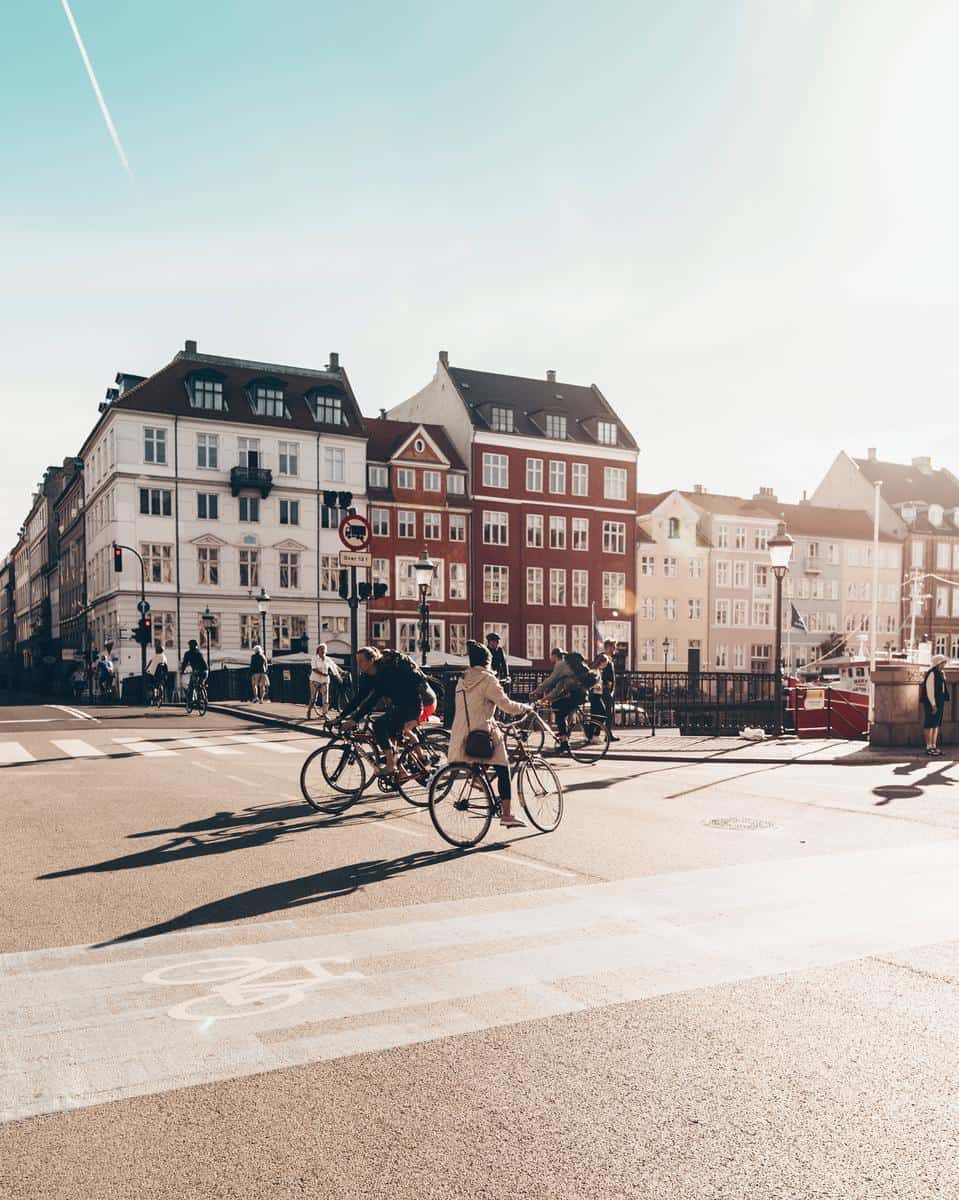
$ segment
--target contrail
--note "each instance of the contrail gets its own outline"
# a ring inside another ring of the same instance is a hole
[[[97,100],[112,140],[124,168],[132,179],[132,173],[123,147],[97,80],[90,60],[70,7],[68,0],[60,0],[73,34]]]

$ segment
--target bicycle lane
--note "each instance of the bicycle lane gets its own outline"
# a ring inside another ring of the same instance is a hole
[[[483,1029],[841,961],[949,939],[959,919],[959,897],[952,885],[959,862],[959,844],[945,843],[681,872],[661,876],[363,913],[171,934],[117,945],[22,952],[0,957],[0,1019],[3,1031],[2,1119],[7,1121],[401,1046]]]

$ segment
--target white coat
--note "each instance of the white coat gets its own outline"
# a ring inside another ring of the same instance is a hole
[[[454,718],[451,731],[448,758],[450,762],[486,762],[507,767],[508,761],[503,737],[498,728],[489,724],[497,707],[508,714],[519,714],[526,710],[527,705],[511,700],[503,690],[497,677],[491,670],[481,667],[469,667],[464,673],[456,688]],[[493,736],[494,752],[490,759],[477,759],[467,756],[465,746],[468,734],[473,731],[489,729]]]

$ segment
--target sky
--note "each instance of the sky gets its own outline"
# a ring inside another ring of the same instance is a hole
[[[60,0],[30,0],[0,16],[0,154],[0,413],[0,558],[12,545],[44,467],[77,452],[117,371],[151,374],[192,337],[202,352],[317,367],[336,349],[367,415],[404,399],[431,379],[440,348],[455,366],[597,384],[640,441],[640,488],[692,487],[749,495],[767,485],[789,502],[814,489],[838,450],[903,460],[925,453],[959,473],[959,425],[954,418],[959,316],[959,180],[953,119],[959,107],[959,6],[934,0],[632,0],[471,2],[263,0],[70,0],[130,169],[126,172],[96,100]]]

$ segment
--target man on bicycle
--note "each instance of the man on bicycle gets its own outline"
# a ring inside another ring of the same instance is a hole
[[[202,654],[199,650],[196,639],[189,639],[188,650],[184,656],[180,668],[181,675],[189,669],[191,674],[188,689],[188,700],[192,702],[195,697],[196,688],[207,676],[207,664]]]
[[[340,721],[344,731],[353,728],[355,720],[371,712],[378,702],[389,701],[388,706],[373,723],[374,741],[384,755],[386,777],[394,777],[396,770],[395,742],[414,728],[424,717],[424,713],[434,711],[437,699],[422,673],[409,657],[396,651],[381,652],[373,647],[365,647],[357,651],[357,667],[361,677],[357,695],[341,710]]]
[[[158,691],[162,695],[166,685],[166,680],[169,673],[169,664],[162,644],[158,639],[154,646],[154,652],[146,666],[146,672],[151,691],[155,696]]]

